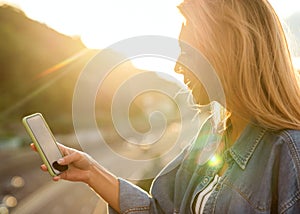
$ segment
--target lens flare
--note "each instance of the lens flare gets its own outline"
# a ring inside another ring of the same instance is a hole
[[[11,208],[16,206],[18,202],[17,203],[17,199],[13,196],[11,195],[7,195],[5,196],[4,196],[3,200],[4,204],[8,207],[12,207]]]
[[[222,164],[222,159],[220,155],[214,155],[209,161],[209,163],[208,161],[209,166],[213,167],[220,166],[218,165]]]

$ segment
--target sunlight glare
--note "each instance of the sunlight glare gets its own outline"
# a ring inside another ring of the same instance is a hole
[[[0,2],[7,2],[19,7],[24,11],[29,18],[39,21],[64,34],[72,36],[80,36],[83,42],[88,48],[101,49],[121,40],[135,36],[142,35],[160,35],[169,36],[177,38],[180,30],[182,17],[176,6],[183,0],[153,0],[149,1],[133,0],[126,1],[120,0],[113,0],[107,1],[101,0],[97,1],[93,0],[68,1],[64,0],[39,1],[31,0],[12,0],[0,1]]]
[[[112,0],[108,1],[100,0],[80,0],[76,1],[56,0],[47,1],[25,0],[9,0],[1,1],[0,3],[8,3],[17,6],[22,9],[29,18],[33,19],[45,24],[61,33],[71,36],[79,36],[84,44],[89,48],[96,49],[103,49],[119,41],[136,36],[145,35],[155,35],[168,36],[174,38],[178,38],[183,18],[176,6],[180,4],[183,0],[153,0],[149,1],[137,0]],[[284,1],[278,0],[268,0],[281,18],[285,18],[297,11],[300,11],[300,7],[297,0],[288,0]],[[133,62],[135,66],[141,69],[160,71],[164,70],[173,72],[174,64],[166,63],[159,63],[149,59],[138,59]]]
[[[29,18],[39,21],[64,34],[72,36],[79,36],[86,47],[94,49],[103,49],[115,43],[128,38],[144,35],[157,35],[166,36],[174,38],[178,38],[183,18],[177,7],[183,0],[153,0],[149,1],[133,0],[124,1],[122,0],[113,0],[107,1],[101,0],[97,1],[93,0],[77,1],[55,0],[50,1],[20,0],[11,0],[5,2],[11,2],[22,9]],[[174,63],[168,62],[159,63],[159,60],[151,64],[148,59],[137,59],[132,63],[140,69],[159,71],[169,71],[173,74]]]
[[[131,59],[131,61],[135,66],[136,67],[140,69],[144,69],[149,71],[153,71],[161,73],[165,73],[170,76],[168,79],[168,80],[173,81],[178,81],[183,82],[183,76],[180,74],[175,73],[174,69],[175,65],[176,62],[172,61],[171,60],[159,57],[141,57],[139,58]],[[163,79],[168,77],[164,75]]]
[[[56,0],[47,1],[25,0],[0,0],[0,3],[8,3],[19,7],[25,12],[28,17],[43,23],[64,34],[72,36],[80,36],[84,44],[89,48],[102,49],[118,41],[131,37],[139,35],[160,35],[169,36],[177,38],[183,18],[179,12],[176,6],[180,4],[183,0],[153,0],[149,1],[137,0],[112,0],[108,1],[100,0],[80,0],[76,1]],[[293,13],[300,10],[300,6],[297,0],[269,0],[281,18],[285,18]]]
[[[279,0],[269,0],[269,1],[280,18],[286,18],[295,12],[300,11],[300,6],[298,2],[298,0],[283,0],[285,1]]]

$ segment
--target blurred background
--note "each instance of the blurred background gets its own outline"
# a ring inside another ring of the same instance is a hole
[[[52,1],[14,0],[16,1],[0,1],[0,161],[0,214],[21,213],[106,213],[106,206],[98,196],[85,185],[77,183],[62,182],[54,183],[49,175],[40,171],[41,158],[29,149],[30,140],[21,123],[22,116],[41,111],[59,142],[75,148],[81,149],[75,135],[72,120],[72,98],[77,79],[85,65],[102,49],[116,42],[133,36],[155,34],[177,38],[183,20],[176,7],[180,1],[168,0],[160,1],[156,0],[148,1],[91,1],[93,0],[71,2],[66,0]],[[181,76],[176,76],[172,70],[173,63],[168,62],[164,63],[151,60],[128,61],[120,65],[109,75],[99,91],[95,105],[95,113],[99,128],[103,131],[106,142],[119,152],[128,154],[130,157],[139,158],[149,154],[149,149],[146,145],[135,148],[124,146],[124,141],[118,134],[114,128],[111,117],[111,104],[114,93],[126,78],[146,70],[165,72],[180,80]],[[150,92],[136,98],[130,108],[130,115],[133,126],[140,132],[145,132],[150,128],[146,118],[151,111],[158,110],[164,113],[167,119],[166,140],[162,145],[166,145],[180,132],[180,116],[176,104],[168,97],[155,92]],[[300,54],[300,7],[296,0],[281,1],[277,0],[271,0],[284,24],[296,68],[300,68],[299,58]],[[168,88],[182,87],[171,80],[153,72],[154,79]],[[150,186],[151,179],[134,181],[147,191]],[[121,54],[115,50],[111,50],[111,57],[115,57]],[[159,151],[151,152],[151,157],[160,156]],[[87,140],[93,141],[93,136],[86,133]],[[183,97],[179,102],[185,102],[187,98]],[[109,159],[112,164],[121,164]],[[127,92],[132,93],[129,87]]]

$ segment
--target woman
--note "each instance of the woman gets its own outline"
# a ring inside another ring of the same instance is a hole
[[[300,213],[300,92],[299,75],[293,68],[285,36],[277,16],[267,0],[186,0],[178,7],[187,20],[181,31],[180,38],[201,52],[207,58],[218,74],[226,96],[226,107],[230,115],[227,122],[228,126],[222,139],[223,144],[218,151],[223,157],[219,164],[212,165],[208,162],[203,165],[198,165],[192,155],[197,147],[192,147],[170,164],[172,168],[157,176],[153,182],[150,195],[124,180],[116,177],[104,169],[84,153],[62,146],[61,148],[66,156],[58,161],[62,165],[69,165],[70,169],[58,176],[54,180],[62,179],[85,182],[110,204],[110,212],[134,213]],[[208,104],[208,99],[204,95],[202,86],[196,78],[194,74],[182,65],[177,64],[175,69],[184,75],[186,84],[191,88],[196,101],[200,104]],[[199,134],[205,135],[205,128]],[[43,164],[42,169],[47,170]]]

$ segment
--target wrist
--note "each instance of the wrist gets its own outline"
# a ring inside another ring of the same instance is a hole
[[[95,161],[93,161],[90,167],[86,182],[85,182],[111,206],[116,210],[119,210],[119,181],[116,176],[115,176],[109,172],[99,164]]]
[[[99,182],[99,180],[101,180],[102,175],[103,171],[102,173],[101,166],[97,163],[98,162],[92,161],[90,165],[90,167],[88,171],[86,181],[83,181],[87,184],[92,188],[94,187],[97,182]]]

